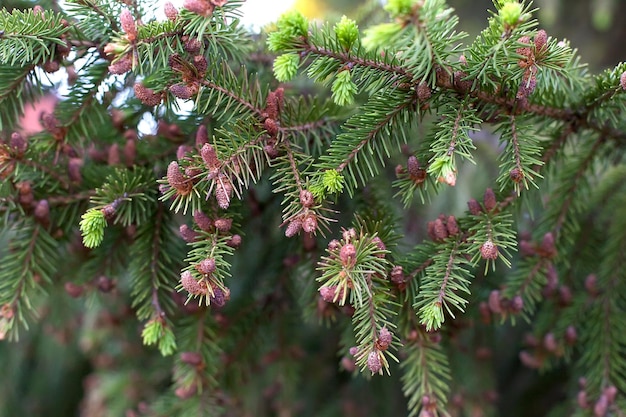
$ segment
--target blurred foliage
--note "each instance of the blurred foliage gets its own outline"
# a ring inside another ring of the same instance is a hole
[[[626,59],[626,52],[621,41],[626,39],[626,1],[620,0],[535,0],[534,5],[539,9],[538,16],[541,28],[545,29],[550,36],[569,39],[589,64],[592,70],[603,69],[614,65]],[[343,14],[350,16],[363,4],[363,0],[298,0],[295,5],[302,13],[310,17],[329,19],[337,19]],[[460,29],[464,30],[472,36],[476,35],[483,29],[485,20],[489,15],[487,11],[492,5],[491,0],[451,0],[447,3],[455,9],[460,17]]]
[[[138,397],[150,395],[141,391],[141,379],[168,385],[168,376],[160,373],[162,359],[114,342],[95,332],[80,336],[81,321],[96,322],[107,328],[116,322],[133,319],[133,313],[122,309],[113,314],[109,297],[105,294],[91,301],[91,314],[76,317],[77,322],[68,324],[49,320],[23,333],[19,346],[0,344],[0,375],[19,375],[18,379],[4,379],[0,387],[0,417],[27,416],[69,416],[81,414],[96,417],[98,408],[106,402],[110,413],[113,406],[122,417],[127,409],[135,404]],[[282,379],[269,374],[257,379],[259,396],[241,400],[258,404],[260,415],[277,415],[280,405],[266,403],[263,396],[272,397],[271,389],[299,389],[310,402],[301,405],[299,416],[331,416],[331,409],[342,409],[345,416],[358,415],[385,416],[405,415],[405,405],[400,393],[400,383],[397,370],[391,378],[376,378],[372,381],[351,378],[348,373],[318,365],[316,361],[335,362],[338,334],[333,341],[319,325],[302,325],[300,331],[308,340],[306,355],[301,358],[312,371],[294,387],[261,386],[265,382]],[[593,68],[604,68],[626,59],[626,51],[618,40],[626,39],[626,1],[610,0],[536,0],[541,26],[552,36],[570,39]],[[476,337],[492,341],[498,348],[493,357],[485,359],[485,363],[498,370],[496,388],[500,392],[499,415],[510,417],[543,416],[548,409],[563,399],[567,374],[563,366],[540,375],[520,365],[517,355],[519,348],[517,343],[527,326],[521,323],[514,327],[506,326]],[[475,158],[480,161],[478,165],[464,164],[458,169],[465,174],[458,179],[457,187],[443,192],[430,206],[414,208],[403,217],[406,244],[415,244],[426,236],[423,219],[435,218],[440,212],[455,214],[461,213],[470,197],[477,195],[488,186],[488,178],[494,178],[498,165],[493,136],[484,131],[477,134]],[[254,282],[244,281],[248,286],[232,287],[233,295],[256,291],[263,286],[264,278],[274,275],[288,258],[303,255],[288,245],[277,247],[267,245],[263,239],[251,239],[234,260],[232,276],[255,276]],[[255,199],[262,211],[244,214],[250,218],[247,228],[248,235],[274,237],[280,233],[275,222],[275,213],[280,211],[280,201],[272,192],[266,179],[255,188]],[[351,16],[363,2],[358,0],[299,0],[296,7],[308,16],[338,20],[342,14]],[[475,36],[483,27],[491,1],[449,0],[461,18],[460,28]],[[86,377],[95,369],[108,366],[113,362],[130,367],[140,362],[147,371],[141,378],[130,371],[94,381]],[[66,294],[52,294],[49,304],[64,309],[80,311],[83,301],[68,300]],[[83,398],[83,391],[88,384],[109,385],[112,398]],[[55,8],[54,1],[24,1],[2,0],[0,7],[31,7],[37,3],[46,8]],[[480,369],[472,369],[469,361],[458,361],[450,366],[467,370],[464,381],[457,381],[460,387],[480,375]],[[116,384],[127,385],[129,381],[137,381],[138,393],[128,392],[126,397],[117,396]],[[55,316],[56,311],[42,311],[40,315]],[[496,273],[489,278],[496,283],[501,276]],[[128,336],[138,342],[139,332]],[[284,309],[276,309],[279,314],[292,314]],[[486,294],[475,294],[476,299],[484,299]],[[326,385],[319,389],[319,381],[325,381]],[[534,401],[540,391],[542,401]],[[391,168],[388,178],[394,178]],[[283,291],[295,291],[287,286]]]

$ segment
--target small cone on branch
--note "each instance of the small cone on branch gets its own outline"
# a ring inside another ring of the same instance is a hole
[[[189,271],[184,271],[181,275],[181,284],[184,289],[188,292],[193,295],[201,295],[209,293],[206,285],[201,285],[201,283],[195,279]]]
[[[155,106],[160,104],[162,99],[161,94],[159,94],[140,83],[135,83],[134,88],[135,96],[144,104],[150,106]]]
[[[496,245],[491,240],[487,240],[487,241],[483,243],[480,249],[481,257],[484,259],[494,260],[497,259],[498,255],[498,249]]]
[[[226,303],[226,302],[230,300],[230,290],[226,287],[223,291],[220,287],[217,287],[213,288],[213,294],[211,297],[211,304],[217,307],[223,307]]]
[[[212,12],[213,12],[214,6],[205,0],[185,0],[183,4],[184,8],[196,14],[207,17],[211,16]]]
[[[328,303],[332,303],[334,301],[337,288],[336,286],[321,286],[319,290],[320,296],[324,301]]]
[[[316,215],[312,212],[310,212],[303,218],[302,223],[302,230],[307,233],[314,233],[317,229],[318,224]]]
[[[201,50],[202,46],[202,42],[196,38],[192,38],[185,40],[184,47],[184,49],[189,53],[193,54],[197,53]]]
[[[420,82],[418,85],[417,90],[417,94],[419,101],[423,102],[428,100],[431,96],[431,92],[430,88],[426,82]]]
[[[393,283],[397,284],[401,284],[405,283],[407,279],[403,271],[403,270],[402,266],[394,266],[391,270],[390,275],[390,279]]]
[[[242,239],[240,235],[236,234],[232,236],[230,240],[226,242],[226,245],[230,247],[236,248],[240,246],[242,241]]]
[[[126,36],[131,43],[136,39],[137,35],[137,28],[135,20],[132,14],[128,9],[123,9],[120,16],[120,21],[122,29],[126,34]]]
[[[180,170],[179,165],[177,161],[173,161],[168,165],[167,174],[167,179],[170,186],[180,191],[188,188],[187,181],[184,175]]]
[[[169,87],[169,91],[176,97],[182,99],[189,99],[195,95],[198,91],[198,87],[194,84],[184,84],[180,83],[178,84],[174,84]]]
[[[72,282],[67,282],[64,284],[64,288],[66,292],[69,296],[73,298],[77,298],[81,296],[82,295],[84,291],[84,287],[81,285],[76,284]]]
[[[195,268],[201,273],[207,275],[212,274],[216,269],[216,263],[214,258],[206,258],[198,263]]]
[[[164,5],[164,13],[167,18],[171,21],[175,21],[178,17],[178,11],[175,7],[171,2],[167,1]]]
[[[117,74],[115,75],[123,74],[132,70],[132,60],[130,56],[126,55],[122,57],[117,61],[109,65],[108,69],[111,74]]]
[[[383,350],[387,350],[390,345],[392,341],[393,337],[392,333],[385,327],[384,327],[380,329],[377,341],[376,340],[376,345],[378,349]]]
[[[203,212],[199,210],[198,210],[193,213],[193,221],[197,224],[200,229],[206,232],[210,231],[213,226],[213,221]]]
[[[308,208],[312,207],[313,206],[315,202],[313,194],[309,191],[304,189],[300,191],[299,196],[300,203],[303,207]]]
[[[290,221],[285,231],[285,236],[288,237],[292,237],[299,233],[302,228],[302,220],[298,218],[294,218],[294,219]]]
[[[220,182],[216,185],[215,194],[216,200],[220,208],[226,209],[230,206],[230,202],[232,191],[232,187],[229,183],[223,182],[225,183]]]
[[[204,145],[208,143],[208,130],[206,126],[204,125],[200,125],[196,133],[195,140],[196,146],[201,149]]]
[[[374,350],[369,353],[367,361],[367,365],[369,369],[372,373],[377,373],[381,371],[382,367],[381,359],[377,350]]]
[[[511,301],[511,303],[510,308],[513,313],[519,313],[523,310],[524,306],[524,302],[522,297],[519,295],[515,295]]]
[[[435,239],[433,240],[445,240],[448,236],[448,231],[445,224],[443,223],[442,219],[438,218],[434,221],[433,226],[433,232]]]
[[[523,173],[520,169],[516,168],[513,168],[509,173],[509,175],[512,181],[516,183],[520,183],[522,182],[524,178],[524,174]]]
[[[503,310],[502,311],[501,300],[500,291],[496,290],[492,290],[490,294],[488,300],[488,306],[491,311],[492,312],[496,314],[501,314]]]
[[[348,267],[354,265],[356,258],[356,249],[354,245],[350,244],[347,244],[341,247],[339,256],[341,261],[344,266]]]
[[[491,188],[489,188],[484,192],[483,202],[485,209],[488,213],[489,212],[496,208],[497,203],[495,194]]]
[[[16,132],[15,132],[11,134],[10,142],[10,146],[16,151],[18,156],[21,157],[26,151],[28,147],[28,143],[20,133]]]
[[[179,227],[179,232],[181,236],[186,242],[190,243],[194,241],[195,241],[198,236],[198,233],[187,225],[185,224],[184,224]]]
[[[543,52],[546,46],[547,40],[547,34],[545,30],[541,29],[542,30],[539,30],[535,36],[534,41],[535,47],[535,51],[539,53]]]
[[[473,199],[472,199],[468,201],[468,208],[471,214],[473,215],[477,215],[481,213],[482,211],[480,205],[477,200]]]
[[[222,232],[227,232],[231,229],[232,225],[232,219],[226,218],[217,218],[214,222],[214,224],[215,228]]]
[[[200,151],[201,156],[203,161],[205,165],[208,169],[213,170],[218,169],[221,163],[218,157],[215,149],[212,145],[208,143],[204,143]]]
[[[36,204],[34,212],[34,217],[46,228],[50,221],[50,209],[48,201],[43,199]]]

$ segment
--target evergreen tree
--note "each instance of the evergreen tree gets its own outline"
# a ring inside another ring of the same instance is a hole
[[[63,9],[0,10],[0,303],[1,370],[7,387],[0,388],[1,415],[168,416],[294,415],[305,416],[485,416],[489,415],[618,416],[626,414],[626,217],[621,214],[626,171],[622,146],[626,143],[626,63],[595,76],[587,72],[571,46],[539,29],[529,1],[496,0],[485,29],[473,42],[455,28],[458,18],[443,0],[389,0],[382,8],[376,0],[332,24],[316,25],[297,12],[286,13],[262,35],[249,34],[238,22],[241,0],[186,0],[182,10],[165,4],[166,21],[152,20],[152,1],[68,0]],[[42,132],[28,136],[20,132],[19,119],[28,105],[47,93],[60,95],[53,112],[41,114]]]

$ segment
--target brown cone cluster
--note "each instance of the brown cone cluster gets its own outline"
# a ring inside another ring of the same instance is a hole
[[[287,222],[287,227],[284,234],[288,237],[292,237],[302,231],[308,234],[315,234],[318,229],[318,215],[313,208],[315,204],[315,200],[313,194],[308,190],[302,189],[299,194],[299,202],[302,208],[296,215],[291,217]]]
[[[425,168],[421,166],[416,156],[410,155],[407,160],[406,168],[401,165],[398,165],[395,170],[396,175],[398,179],[406,178],[406,176],[417,185],[424,183],[427,177],[427,172]]]
[[[459,234],[460,230],[457,222],[455,216],[451,215],[447,216],[441,213],[435,221],[429,221],[427,225],[427,230],[429,237],[433,240],[438,242],[442,241],[446,239],[450,236],[455,236]]]

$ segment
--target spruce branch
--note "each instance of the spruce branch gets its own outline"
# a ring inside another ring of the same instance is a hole
[[[364,106],[365,111],[350,118],[343,127],[343,132],[339,134],[317,164],[318,170],[322,172],[332,170],[345,177],[348,191],[351,195],[359,184],[365,184],[368,178],[375,176],[378,172],[379,160],[382,164],[384,156],[390,157],[390,142],[398,144],[406,142],[409,128],[413,119],[413,113],[415,109],[416,97],[415,93],[396,90],[387,94],[373,97]],[[396,126],[398,120],[407,120],[398,130],[392,130],[392,126]],[[389,103],[393,103],[393,107],[389,109]]]
[[[274,191],[284,194],[284,198],[282,202],[283,207],[283,221],[282,225],[288,224],[285,232],[288,237],[293,236],[301,231],[304,227],[306,232],[316,232],[318,228],[318,217],[315,211],[322,206],[316,203],[314,196],[307,188],[300,174],[305,172],[306,166],[301,170],[299,166],[310,162],[309,158],[299,153],[296,154],[287,140],[281,141],[281,148],[285,153],[284,158],[279,157],[276,162],[271,163],[276,170],[272,178],[277,186]]]
[[[137,310],[137,316],[140,321],[149,320],[145,325],[144,345],[157,344],[162,354],[167,355],[174,353],[176,344],[172,332],[174,327],[170,317],[174,309],[171,296],[180,266],[177,261],[177,257],[182,255],[181,241],[178,237],[169,227],[168,216],[163,205],[159,204],[153,214],[151,221],[143,223],[137,230],[136,240],[130,248],[131,261],[129,267],[129,273],[132,289],[130,294],[133,299],[131,306]],[[168,248],[168,252],[163,252],[164,247]]]
[[[120,28],[115,20],[111,17],[112,15],[110,7],[110,3],[103,3],[101,6],[92,0],[73,0],[68,3],[76,8],[73,10],[74,14],[80,15],[81,12],[88,14],[94,14],[103,20],[105,24],[103,27],[108,27],[111,31],[120,32]]]
[[[34,75],[34,66],[30,65],[22,67],[17,67],[4,64],[4,62],[0,62],[0,130],[12,129],[23,112],[25,102],[33,101],[40,93],[39,86]]]
[[[28,322],[37,317],[37,309],[40,296],[43,295],[43,285],[51,282],[57,271],[58,255],[55,249],[57,243],[42,226],[27,218],[15,226],[10,232],[12,237],[9,249],[18,255],[8,258],[4,258],[0,266],[0,337],[16,341],[19,337],[19,327],[23,326],[28,330]]]
[[[95,62],[85,64],[81,69],[80,76],[74,85],[67,99],[60,102],[55,107],[55,114],[59,120],[58,127],[64,129],[64,136],[59,139],[55,138],[57,147],[57,156],[62,143],[77,145],[86,138],[96,135],[100,132],[99,127],[111,122],[105,109],[108,104],[96,98],[98,90],[103,86],[109,75],[106,64]]]
[[[408,400],[409,415],[414,416],[419,414],[421,410],[435,416],[442,415],[447,415],[445,408],[451,379],[451,374],[447,358],[440,345],[435,339],[435,335],[429,334],[417,329],[411,334],[404,348],[407,354],[407,359],[402,362],[403,373],[402,380],[404,393]]]
[[[439,181],[452,186],[456,185],[457,171],[456,155],[473,163],[472,151],[476,149],[469,135],[469,131],[475,131],[481,121],[466,101],[462,102],[453,99],[449,102],[440,104],[439,108],[442,114],[442,121],[438,123],[430,147],[431,156],[429,162],[427,172]]]
[[[574,191],[580,190],[580,182],[585,182],[585,174],[590,167],[597,156],[597,153],[605,143],[606,137],[600,136],[593,142],[591,147],[583,158],[574,162],[572,167],[576,169],[563,186],[561,193],[565,197],[558,208],[558,212],[554,221],[554,230],[559,232],[566,221],[568,216],[572,213],[571,207],[574,202],[575,196]],[[548,214],[547,218],[550,218]]]
[[[239,103],[242,107],[247,109],[257,117],[262,117],[263,113],[260,109],[248,101],[243,98],[233,94],[231,90],[227,88],[224,88],[210,81],[203,81],[202,84],[211,89],[216,91],[224,96],[229,98],[234,102]]]
[[[53,58],[58,48],[66,48],[66,44],[63,38],[68,31],[68,24],[62,24],[63,15],[52,12],[37,12],[32,9],[22,11],[16,8],[10,13],[4,8],[0,12],[0,27],[4,28],[0,39],[0,62],[17,67],[24,67],[30,65],[40,65]]]
[[[622,287],[623,279],[620,274],[613,271],[622,271],[623,262],[617,254],[624,250],[623,237],[616,239],[619,232],[609,236],[604,248],[606,252],[605,262],[601,268],[601,274],[597,285],[601,293],[593,299],[589,314],[596,318],[600,324],[587,328],[587,337],[583,342],[586,348],[581,358],[581,362],[585,364],[588,370],[587,377],[589,391],[597,393],[610,386],[616,386],[620,391],[625,388],[623,377],[626,367],[623,358],[626,342],[623,333],[618,330],[624,325],[623,319],[624,303]]]
[[[399,414],[394,403],[380,400],[394,384],[373,385],[377,395],[367,395],[368,386],[335,376],[337,343],[341,354],[340,369],[360,378],[395,372],[392,360],[400,362],[402,386],[410,414],[425,417],[487,413],[501,387],[492,383],[495,370],[519,381],[547,381],[552,374],[527,373],[517,380],[517,366],[501,368],[501,357],[518,358],[523,366],[544,370],[568,370],[549,382],[578,400],[554,407],[554,414],[605,416],[620,413],[626,383],[623,256],[625,238],[623,145],[626,140],[626,66],[622,63],[601,74],[590,76],[571,45],[538,28],[530,1],[496,0],[485,30],[474,41],[464,44],[465,33],[457,31],[458,18],[444,0],[390,0],[382,7],[374,0],[364,8],[368,22],[344,17],[332,23],[313,25],[299,12],[289,12],[261,35],[250,34],[239,24],[241,0],[187,0],[180,10],[167,3],[164,22],[148,18],[146,1],[71,0],[61,12],[0,12],[0,197],[0,335],[11,339],[41,311],[43,333],[34,325],[25,341],[28,352],[55,352],[50,344],[80,342],[80,357],[90,362],[85,398],[106,398],[109,414],[131,407],[128,392],[147,403],[127,413],[160,415],[297,414],[310,398],[332,398],[342,392],[341,401],[322,401],[319,413],[336,413],[336,402],[350,408],[349,394],[357,385],[365,413]],[[15,130],[25,107],[41,94],[57,90],[38,67],[46,71],[66,70],[68,91],[41,120],[44,130],[31,136]],[[528,322],[522,327],[495,325],[520,316]],[[322,232],[335,233],[334,221],[342,236],[328,241]],[[30,379],[28,367],[20,367],[19,379]],[[471,196],[487,187],[481,203]],[[585,376],[576,391],[572,379]],[[446,211],[428,223],[422,219]],[[467,212],[458,204],[469,198]],[[173,362],[172,375],[162,368]]]
[[[220,360],[224,353],[218,341],[219,337],[215,330],[215,321],[206,310],[197,315],[186,317],[176,324],[178,332],[176,336],[182,353],[176,361],[173,372],[176,389],[176,394],[179,398],[176,402],[181,403],[180,398],[197,400],[201,404],[214,401],[211,393],[214,388],[218,386],[217,377],[219,370],[224,369],[224,365]],[[205,409],[196,403],[190,409],[196,411]],[[217,412],[214,407],[209,407],[207,403],[206,412]],[[186,404],[189,401],[181,401]]]
[[[143,204],[148,205],[153,199],[155,193],[154,186],[154,177],[150,171],[137,167],[133,171],[122,169],[117,169],[110,175],[106,178],[105,182],[101,188],[96,189],[96,194],[90,201],[98,206],[116,205],[115,209],[117,216],[114,222],[118,222],[125,226],[133,224],[140,225],[145,221],[146,214],[142,212],[149,210],[140,210],[139,206],[135,212],[131,205],[124,205],[123,202],[132,202],[138,205]],[[122,210],[127,207],[129,210]]]
[[[384,288],[384,281],[375,279],[369,274],[366,278],[368,296],[364,305],[357,307],[353,316],[353,324],[357,344],[354,355],[356,360],[356,364],[362,373],[367,367],[372,374],[378,373],[382,374],[383,370],[390,374],[388,356],[396,362],[400,361],[387,349],[392,347],[397,348],[397,338],[393,333],[395,326],[390,320],[390,316],[394,315],[392,310],[393,304],[390,299],[390,295]]]
[[[413,308],[417,311],[420,321],[428,331],[439,329],[444,321],[446,312],[453,318],[455,317],[453,309],[463,312],[468,301],[462,293],[469,295],[470,274],[471,266],[470,262],[464,257],[467,247],[465,243],[459,241],[455,238],[450,238],[450,240],[443,243],[438,248],[432,259],[432,264],[426,267],[425,274],[422,278],[418,298],[414,300]]]
[[[47,165],[35,160],[27,158],[23,158],[16,161],[19,166],[20,164],[33,169],[33,171],[41,173],[51,178],[56,182],[63,188],[67,190],[70,186],[69,181],[57,172],[52,169]]]
[[[313,157],[317,157],[325,150],[337,133],[346,115],[331,100],[321,100],[314,97],[301,96],[297,98],[285,97],[277,122],[278,133],[298,149],[302,152]]]
[[[229,230],[221,230],[215,224],[210,228],[205,227],[206,230],[197,231],[197,239],[187,243],[191,247],[185,260],[190,265],[185,267],[181,275],[179,291],[186,290],[188,302],[197,297],[199,305],[208,306],[212,304],[222,306],[230,299],[230,291],[224,280],[230,276],[230,264],[226,257],[232,256],[234,249],[232,243],[233,235],[229,234]]]

